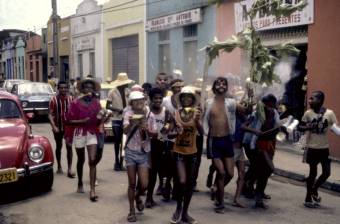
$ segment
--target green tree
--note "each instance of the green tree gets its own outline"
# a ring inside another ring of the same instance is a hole
[[[274,72],[274,67],[282,57],[289,55],[299,55],[299,50],[289,43],[284,43],[279,45],[268,47],[263,45],[258,34],[258,29],[255,28],[253,22],[256,15],[262,11],[266,11],[267,15],[272,15],[279,19],[282,16],[289,16],[297,10],[302,10],[307,4],[306,0],[301,1],[297,4],[293,5],[284,3],[280,0],[255,0],[250,9],[248,11],[244,6],[245,14],[250,22],[250,26],[228,39],[222,42],[221,42],[216,39],[206,47],[209,59],[209,64],[211,64],[213,60],[217,58],[221,52],[230,52],[237,48],[243,49],[249,53],[250,57],[250,70],[249,75],[252,82],[261,84],[265,84],[269,86],[273,84],[273,82],[280,82],[279,77]],[[223,3],[226,0],[211,0],[211,3],[219,5]],[[275,51],[275,57],[271,52]],[[241,0],[240,4],[242,4]]]

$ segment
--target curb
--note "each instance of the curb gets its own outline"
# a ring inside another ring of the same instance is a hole
[[[306,175],[299,174],[281,169],[277,168],[275,168],[274,173],[276,175],[285,177],[291,179],[301,182],[305,182],[306,177],[304,176]],[[340,193],[340,184],[333,182],[327,181],[320,187],[322,188]]]

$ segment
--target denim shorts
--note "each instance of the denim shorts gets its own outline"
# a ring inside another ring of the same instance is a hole
[[[147,153],[142,151],[138,151],[126,149],[125,152],[125,158],[126,166],[142,166],[149,167],[149,153]]]
[[[173,157],[176,162],[180,162],[180,161],[184,162],[188,164],[195,164],[197,160],[197,155],[196,153],[187,155],[188,154],[182,154],[175,152],[173,153]]]

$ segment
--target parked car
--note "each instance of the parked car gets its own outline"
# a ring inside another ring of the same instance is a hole
[[[18,84],[14,85],[11,92],[15,95],[17,95],[21,102],[22,107],[25,112],[32,112],[36,115],[48,115],[49,109],[49,102],[52,97],[54,94],[52,87],[49,84],[40,82],[28,82],[30,83],[26,83]]]
[[[100,96],[100,103],[102,108],[106,108],[106,104],[109,91],[114,88],[115,88],[115,85],[110,84],[106,83],[102,83],[101,85]],[[106,138],[112,138],[113,136],[112,126],[111,122],[104,123],[105,133]]]
[[[53,166],[54,160],[52,148],[49,140],[45,137],[36,135],[32,135],[30,127],[27,120],[32,117],[32,113],[25,114],[20,105],[20,103],[17,97],[5,91],[0,91],[0,192],[3,194],[2,188],[8,188],[29,182],[44,190],[50,190],[53,183]]]
[[[3,88],[8,92],[11,92],[12,88],[15,84],[18,84],[30,82],[30,80],[16,79],[6,79],[3,84]]]

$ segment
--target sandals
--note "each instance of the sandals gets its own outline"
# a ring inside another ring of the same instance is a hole
[[[319,203],[321,202],[321,197],[316,194],[312,194],[311,196],[314,202]]]
[[[142,212],[144,209],[144,205],[142,200],[140,199],[136,199],[136,207],[139,212]]]
[[[157,204],[152,200],[147,200],[145,203],[145,207],[147,208],[151,208],[155,206]]]
[[[220,204],[216,205],[216,206],[214,210],[216,213],[220,214],[224,214],[225,212],[224,208],[225,210],[225,208],[223,204]]]
[[[171,218],[170,223],[175,224],[179,223],[181,218],[181,211],[177,211],[177,209],[173,214]]]
[[[318,206],[314,203],[309,201],[305,201],[307,202],[304,202],[304,206],[308,208],[317,208]]]
[[[127,217],[127,221],[130,222],[136,222],[137,220],[137,218],[135,214],[133,213],[129,213]]]

